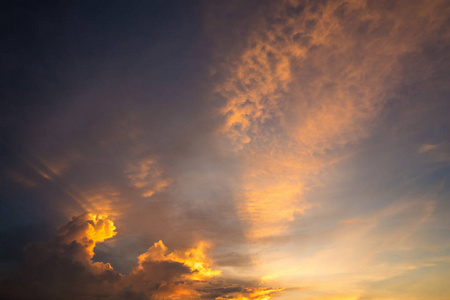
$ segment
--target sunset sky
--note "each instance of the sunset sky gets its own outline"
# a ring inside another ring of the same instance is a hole
[[[341,0],[21,1],[1,5],[0,201],[0,299],[77,300],[163,299],[272,300],[450,300],[450,2],[446,0]]]

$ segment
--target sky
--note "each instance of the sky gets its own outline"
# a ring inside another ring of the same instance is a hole
[[[181,299],[288,300],[442,300],[450,298],[450,26],[450,2],[446,0],[331,0],[47,1],[16,1],[2,4],[0,44],[1,53],[0,164],[0,299],[139,300]]]

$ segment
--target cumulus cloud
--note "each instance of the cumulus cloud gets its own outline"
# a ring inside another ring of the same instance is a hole
[[[26,259],[18,275],[2,282],[1,289],[2,299],[140,299],[238,299],[270,299],[270,295],[281,290],[247,286],[220,279],[221,271],[213,268],[211,259],[207,255],[208,244],[202,241],[194,248],[169,252],[167,247],[160,240],[138,257],[138,265],[129,274],[122,274],[114,270],[109,263],[93,262],[95,245],[113,237],[116,233],[113,221],[106,216],[87,213],[76,217],[60,229],[56,237],[48,241],[30,243],[26,248]]]
[[[90,261],[94,254],[93,250],[97,242],[101,242],[115,235],[115,228],[112,221],[103,216],[99,216],[91,214],[84,214],[73,218],[71,222],[61,228],[55,238],[48,241],[31,243],[25,247],[26,258],[18,277],[1,283],[6,299],[59,299],[63,298],[72,299],[79,299],[84,297],[94,299],[103,295],[108,295],[112,287],[121,280],[121,275],[113,270],[110,264]]]

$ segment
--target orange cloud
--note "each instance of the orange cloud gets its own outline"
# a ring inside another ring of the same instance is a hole
[[[130,180],[133,186],[141,191],[143,197],[150,197],[156,193],[161,191],[166,188],[172,183],[172,179],[165,177],[163,170],[154,157],[149,157],[142,160],[137,163],[129,165],[125,172],[127,176]]]
[[[302,215],[310,205],[303,198],[304,191],[321,184],[320,171],[353,154],[350,146],[369,136],[374,122],[402,77],[399,58],[408,53],[416,51],[422,42],[441,28],[445,21],[444,14],[436,14],[443,1],[402,2],[390,9],[375,5],[363,0],[350,1],[335,1],[324,4],[305,4],[300,1],[284,1],[269,5],[270,9],[261,15],[257,12],[252,16],[254,25],[246,38],[246,45],[238,55],[230,53],[224,73],[229,75],[216,86],[216,92],[227,100],[220,112],[226,119],[220,133],[228,138],[244,161],[244,171],[241,177],[243,189],[235,195],[241,218],[248,227],[248,236],[254,238],[281,234],[295,215]],[[412,20],[409,15],[416,15],[416,20]],[[298,14],[291,13],[298,8]]]
[[[117,234],[116,229],[112,220],[108,219],[108,216],[88,213],[72,218],[71,222],[59,230],[59,235],[64,242],[68,244],[76,242],[84,246],[88,250],[92,257],[94,255],[93,251],[97,243],[113,237]]]
[[[139,263],[137,270],[142,269],[142,263],[150,261],[171,261],[180,263],[190,268],[192,273],[188,277],[193,280],[201,280],[221,275],[221,270],[214,270],[209,267],[211,263],[207,257],[205,252],[209,245],[207,242],[200,242],[197,247],[189,249],[185,251],[176,251],[169,253],[167,248],[161,240],[148,249],[146,253],[142,254],[138,257]]]
[[[282,289],[273,289],[245,286],[230,282],[221,277],[222,271],[213,268],[213,263],[206,253],[211,244],[202,241],[195,247],[184,250],[169,251],[162,241],[157,242],[146,251],[138,257],[138,265],[130,274],[121,274],[113,269],[109,263],[93,262],[95,245],[116,236],[116,228],[112,220],[106,216],[87,213],[73,218],[71,221],[60,229],[56,238],[48,241],[32,243],[27,246],[27,259],[18,277],[9,279],[6,283],[9,288],[0,290],[0,296],[4,298],[37,299],[82,299],[86,297],[96,297],[101,294],[104,299],[198,299],[202,298],[215,299],[245,299],[266,300]]]
[[[283,288],[274,289],[266,288],[248,288],[250,289],[246,289],[243,291],[235,294],[233,298],[225,298],[219,297],[214,299],[221,300],[227,299],[234,300],[267,300],[271,299],[274,294],[284,290]]]

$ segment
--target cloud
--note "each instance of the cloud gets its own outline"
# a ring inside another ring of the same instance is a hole
[[[449,240],[447,227],[448,135],[449,6],[446,0],[232,1],[186,2],[179,7],[163,1],[103,6],[89,3],[23,6],[7,16],[17,20],[6,36],[7,68],[0,122],[1,186],[1,254],[2,278],[13,272],[10,257],[18,264],[24,244],[40,239],[27,245],[27,259],[19,276],[6,280],[1,289],[10,295],[61,299],[65,288],[71,298],[140,299],[162,298],[225,299],[301,299],[364,295],[365,281],[377,281],[407,274],[411,268],[424,269],[430,263],[440,264]],[[50,234],[72,216],[78,215],[55,236]],[[436,185],[440,191],[417,198]]]
[[[369,137],[388,100],[395,95],[399,84],[404,81],[402,59],[412,53],[420,53],[425,42],[434,39],[441,39],[445,35],[441,30],[447,19],[440,11],[445,5],[444,1],[402,1],[391,4],[368,1],[346,1],[318,2],[283,1],[275,4],[265,3],[248,16],[253,21],[244,37],[246,42],[236,46],[237,52],[222,58],[228,63],[216,70],[223,75],[216,85],[216,93],[226,100],[218,112],[227,119],[219,133],[228,137],[235,146],[235,150],[243,156],[242,190],[235,195],[241,218],[248,226],[247,235],[256,239],[282,233],[297,214],[302,216],[311,205],[303,197],[304,192],[322,183],[319,172],[325,172],[326,168],[352,156],[353,146]],[[413,21],[409,15],[417,16]]]
[[[418,153],[421,154],[427,154],[432,157],[433,160],[440,162],[449,162],[450,160],[450,145],[448,142],[444,142],[440,144],[424,144],[418,149]]]
[[[191,277],[195,280],[200,280],[212,277],[219,276],[222,272],[209,268],[209,263],[206,256],[205,251],[208,246],[208,244],[204,242],[200,242],[196,248],[189,249],[183,252],[178,251],[167,254],[168,249],[161,240],[149,248],[147,252],[138,256],[139,266],[136,268],[139,270],[143,269],[143,264],[155,261],[162,261],[177,262],[189,267],[192,272],[196,272]]]
[[[150,197],[170,185],[171,179],[164,178],[162,168],[157,165],[157,160],[150,157],[139,162],[139,165],[132,165],[125,171],[128,177],[134,186],[135,187],[142,190],[142,197]]]
[[[18,276],[9,278],[2,282],[1,289],[2,299],[99,299],[159,299],[230,299],[235,296],[241,299],[269,299],[272,294],[281,290],[246,286],[220,279],[222,272],[211,267],[212,262],[207,255],[208,242],[201,242],[195,247],[183,251],[177,250],[169,253],[162,241],[156,243],[138,257],[138,265],[129,274],[122,274],[114,270],[109,263],[93,262],[94,250],[96,244],[116,236],[114,222],[105,215],[84,214],[73,218],[68,224],[62,227],[54,239],[47,241],[30,243],[26,248],[26,259]]]
[[[111,288],[120,281],[121,275],[113,270],[110,264],[105,264],[98,262],[92,263],[91,259],[94,254],[93,250],[97,242],[101,242],[115,235],[115,228],[111,220],[104,216],[89,214],[84,214],[73,218],[71,222],[61,228],[55,238],[48,241],[31,243],[25,248],[26,258],[19,277],[2,282],[2,289],[7,299],[19,298],[24,299],[79,299],[85,296],[96,298],[104,294],[108,295]]]

